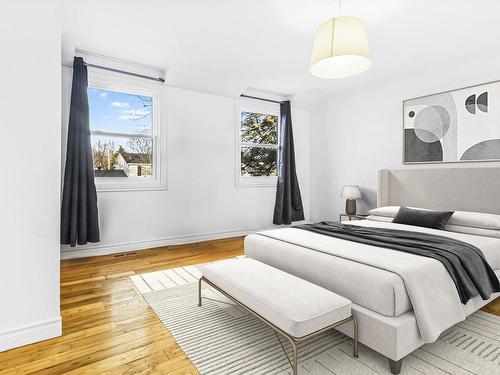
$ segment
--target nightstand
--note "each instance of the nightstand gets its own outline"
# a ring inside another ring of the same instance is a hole
[[[369,215],[363,214],[357,214],[351,215],[343,213],[342,212],[339,216],[339,219],[341,222],[343,217],[347,217],[349,221],[354,220],[360,220],[367,219],[365,218]]]

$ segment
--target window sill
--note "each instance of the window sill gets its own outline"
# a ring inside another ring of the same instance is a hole
[[[96,186],[97,192],[114,192],[137,191],[163,191],[167,190],[166,184],[155,181],[149,181],[143,182],[137,181],[115,182],[99,182],[96,178]]]
[[[240,188],[259,188],[261,187],[276,188],[277,184],[277,177],[270,177],[272,178],[264,177],[248,177],[246,178],[240,178],[236,180],[235,187]]]

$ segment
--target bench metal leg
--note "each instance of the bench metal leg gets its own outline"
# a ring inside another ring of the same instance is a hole
[[[298,373],[298,355],[297,344],[292,340],[293,355],[292,364],[292,371],[293,375],[297,375]]]
[[[202,279],[204,278],[200,278],[198,282],[198,306],[201,306],[202,304],[201,288],[202,284]]]
[[[359,357],[358,348],[358,324],[356,319],[353,315],[352,317],[353,321],[353,355],[356,359],[357,358]]]

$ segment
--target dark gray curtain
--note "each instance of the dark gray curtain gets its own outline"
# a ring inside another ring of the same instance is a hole
[[[278,170],[278,178],[276,198],[273,221],[274,224],[290,224],[294,221],[304,220],[304,214],[300,191],[296,172],[294,148],[291,114],[290,101],[285,101],[280,103],[281,134],[279,147]]]
[[[94,176],[89,125],[89,111],[87,91],[88,83],[87,68],[82,58],[75,56],[73,66],[73,75],[66,158],[61,214],[61,244],[68,244],[72,246],[83,245],[89,242],[100,242],[98,217],[97,198]]]

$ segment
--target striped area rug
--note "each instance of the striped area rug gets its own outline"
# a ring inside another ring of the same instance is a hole
[[[206,287],[203,291],[204,300],[202,308],[197,306],[197,284],[198,270],[184,267],[158,273],[135,275],[131,277],[140,292],[182,349],[202,374],[212,375],[221,374],[235,375],[239,374],[280,375],[291,374],[289,360],[292,351],[287,341],[258,320],[240,309],[214,290]],[[422,347],[406,357],[401,374],[415,375],[420,374],[475,374],[479,375],[500,374],[500,317],[479,311],[443,334],[437,342]],[[299,374],[318,375],[361,375],[390,374],[386,358],[361,344],[359,358],[352,358],[352,340],[338,331],[332,331],[299,346]]]
[[[186,266],[166,270],[134,275],[130,276],[130,278],[139,292],[143,294],[154,291],[158,291],[173,287],[184,285],[191,283],[196,283],[201,276],[201,274],[195,266]]]

